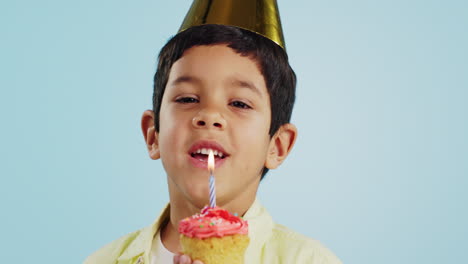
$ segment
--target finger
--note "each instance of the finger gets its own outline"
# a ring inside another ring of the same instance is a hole
[[[180,255],[174,255],[173,259],[173,263],[175,264],[179,264],[180,262]]]
[[[182,255],[179,260],[180,262],[180,264],[191,264],[191,260],[190,257],[189,257],[186,255]]]

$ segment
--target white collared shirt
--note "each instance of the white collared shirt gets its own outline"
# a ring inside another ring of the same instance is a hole
[[[174,253],[170,252],[162,243],[161,234],[160,229],[155,236],[152,243],[150,260],[152,264],[173,264],[173,261]]]

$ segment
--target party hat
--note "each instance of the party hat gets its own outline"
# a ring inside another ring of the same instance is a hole
[[[233,26],[252,31],[266,37],[285,49],[285,45],[278,8],[276,0],[194,0],[178,32],[183,31],[191,27],[206,24],[217,24]]]

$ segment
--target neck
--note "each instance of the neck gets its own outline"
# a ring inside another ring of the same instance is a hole
[[[198,208],[189,203],[184,203],[177,199],[174,199],[172,195],[170,195],[170,220],[161,230],[161,239],[163,244],[167,249],[173,253],[179,253],[181,250],[179,242],[180,236],[178,229],[178,223],[183,219],[190,216],[200,212],[201,208]]]
[[[166,249],[175,254],[180,253],[181,249],[179,245],[179,237],[177,228],[173,225],[172,221],[168,221],[168,222],[161,230],[161,241]]]

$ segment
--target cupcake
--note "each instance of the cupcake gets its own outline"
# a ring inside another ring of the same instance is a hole
[[[248,230],[248,223],[240,217],[232,214],[225,210],[218,207],[205,207],[200,213],[184,219],[179,224],[180,241],[182,248],[182,253],[190,256],[192,260],[200,260],[205,264],[243,264],[245,251],[249,243]]]

